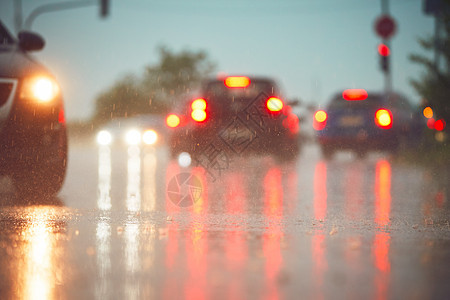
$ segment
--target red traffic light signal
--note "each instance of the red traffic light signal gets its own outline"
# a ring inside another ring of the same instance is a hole
[[[390,55],[390,50],[388,46],[384,44],[379,44],[378,49],[378,53],[382,56],[386,57]]]

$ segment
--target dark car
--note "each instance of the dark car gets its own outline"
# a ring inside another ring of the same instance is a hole
[[[11,177],[19,195],[50,196],[56,194],[62,186],[65,176],[67,157],[67,138],[62,96],[57,83],[49,71],[27,54],[31,51],[43,49],[44,41],[39,35],[29,32],[20,32],[17,40],[10,34],[4,25],[0,22],[0,169],[1,175]]]
[[[371,150],[387,151],[395,154],[402,143],[414,140],[416,112],[408,100],[402,95],[395,93],[369,93],[361,89],[351,89],[338,94],[331,99],[325,110],[316,111],[313,119],[317,140],[325,157],[330,158],[337,150],[351,150],[361,157]]]
[[[172,156],[175,157],[182,152],[186,152],[195,157],[201,154],[213,155],[212,151],[226,153],[227,157],[231,155],[243,155],[250,153],[271,154],[281,160],[289,160],[295,157],[299,151],[299,119],[291,110],[290,106],[285,103],[280,96],[280,90],[274,80],[267,78],[239,76],[230,76],[225,78],[208,80],[203,84],[197,97],[193,97],[182,103],[175,112],[169,115],[167,119],[167,125],[173,129],[169,142]]]

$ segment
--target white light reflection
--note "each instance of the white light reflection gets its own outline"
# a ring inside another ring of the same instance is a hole
[[[31,225],[29,229],[30,238],[29,239],[30,246],[29,247],[29,252],[27,273],[29,274],[27,281],[25,296],[24,299],[49,299],[52,287],[51,268],[51,257],[52,247],[47,226],[46,226],[45,221],[39,221]]]
[[[141,167],[140,150],[138,146],[130,146],[128,149],[128,176],[127,193],[126,206],[129,211],[139,211],[141,203],[140,185],[141,177]]]
[[[179,154],[178,158],[178,162],[179,166],[184,167],[189,167],[191,164],[192,160],[190,154],[186,152],[183,152]]]
[[[144,158],[144,171],[143,169],[144,187],[143,186],[144,193],[142,207],[143,211],[154,211],[156,207],[156,174],[157,160],[156,155],[155,148],[151,147],[145,155]]]
[[[45,211],[41,212],[37,211],[30,217],[30,222],[26,226],[22,232],[22,238],[25,244],[22,250],[24,255],[22,263],[19,263],[18,270],[19,270],[18,289],[20,299],[51,299],[55,297],[55,287],[61,283],[61,274],[55,263],[58,254],[55,254],[56,243],[54,230],[57,225],[53,222],[49,221],[49,214]]]
[[[111,199],[110,195],[111,185],[111,150],[109,146],[100,146],[99,148],[98,177],[98,208],[101,210],[111,210]]]
[[[111,266],[110,250],[111,246],[110,244],[111,236],[111,227],[107,220],[100,220],[97,225],[96,233],[97,251],[97,266],[99,282],[96,288],[96,299],[103,299],[107,298],[110,287],[108,283],[110,282]]]
[[[125,242],[125,261],[126,265],[125,294],[127,299],[139,299],[139,281],[137,277],[138,272],[140,268],[139,247],[139,224],[129,221],[125,226],[124,230]]]

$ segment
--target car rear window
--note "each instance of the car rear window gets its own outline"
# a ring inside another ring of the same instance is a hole
[[[340,95],[333,98],[328,107],[329,108],[333,109],[340,108],[353,108],[360,107],[362,108],[366,107],[379,106],[384,104],[385,103],[385,98],[381,96],[377,95],[368,96],[367,99],[363,100],[350,101],[346,100]]]
[[[278,94],[278,89],[273,82],[269,81],[255,80],[251,80],[250,85],[245,88],[229,88],[225,85],[223,81],[214,81],[207,84],[204,90],[207,97],[211,99],[230,98],[234,97],[245,98],[254,98],[262,92],[271,95]]]

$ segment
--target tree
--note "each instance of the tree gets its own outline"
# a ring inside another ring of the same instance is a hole
[[[436,38],[432,37],[419,40],[420,45],[427,51],[433,50],[438,51],[438,55],[442,55],[447,64],[447,68],[443,68],[438,64],[426,57],[421,55],[414,54],[410,56],[411,61],[421,64],[425,67],[425,72],[419,80],[412,80],[411,83],[416,90],[428,103],[433,109],[437,118],[442,118],[448,122],[450,122],[450,107],[449,103],[450,99],[450,14],[443,14],[441,18],[442,26],[444,34],[438,43]]]
[[[203,51],[192,52],[188,50],[184,50],[178,53],[174,53],[163,46],[159,50],[160,62],[154,65],[145,67],[144,73],[140,76],[128,75],[120,79],[110,88],[99,95],[96,100],[96,106],[94,118],[95,122],[103,123],[114,118],[125,117],[141,114],[164,114],[185,94],[197,88],[204,79],[210,76],[214,69],[214,65],[208,58],[207,54]]]

